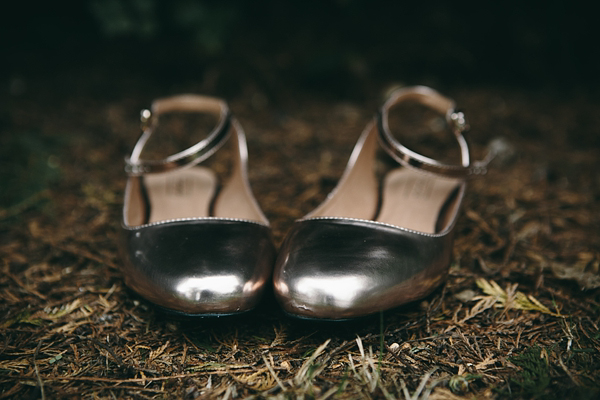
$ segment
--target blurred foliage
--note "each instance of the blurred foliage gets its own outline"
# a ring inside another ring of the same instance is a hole
[[[157,34],[156,0],[131,0],[127,1],[115,0],[91,0],[90,5],[90,9],[99,22],[102,29],[106,36],[111,37],[123,35],[135,35],[141,37],[151,37]]]
[[[61,174],[58,154],[62,144],[59,139],[44,136],[31,132],[27,132],[20,134],[0,136],[0,159],[4,165],[0,170],[0,208],[6,208],[16,205],[47,188],[59,179]]]
[[[202,2],[190,0],[179,0],[168,2],[157,0],[90,0],[90,11],[98,22],[102,32],[108,37],[124,37],[131,36],[143,39],[156,39],[162,35],[174,33],[184,35],[194,41],[206,52],[213,54],[221,52],[225,46],[227,40],[233,26],[239,17],[239,6],[231,2]]]
[[[437,83],[431,79],[450,82],[507,82],[529,85],[548,83],[572,86],[595,87],[600,60],[589,39],[596,36],[594,14],[580,12],[583,8],[565,0],[546,2],[540,0],[492,2],[467,7],[441,0],[426,2],[392,2],[384,0],[229,0],[66,0],[59,2],[40,2],[33,8],[29,2],[14,2],[15,11],[0,14],[0,45],[5,47],[8,61],[0,66],[10,71],[34,65],[29,58],[31,54],[44,52],[43,60],[77,62],[108,46],[116,57],[142,58],[149,68],[176,57],[181,65],[197,56],[228,56],[229,60],[264,59],[260,65],[274,68],[269,74],[282,71],[301,72],[312,84],[328,86],[341,75],[362,79],[375,74],[405,81]],[[143,56],[134,53],[142,47]]]

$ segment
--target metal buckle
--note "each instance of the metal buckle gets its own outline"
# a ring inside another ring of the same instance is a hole
[[[446,118],[447,123],[452,130],[455,135],[460,135],[464,132],[468,131],[470,129],[470,125],[468,123],[464,112],[458,110],[454,110],[452,109],[448,111]]]
[[[148,109],[142,109],[140,113],[140,126],[143,132],[144,131],[146,130],[151,126],[152,122],[153,116],[152,112]]]

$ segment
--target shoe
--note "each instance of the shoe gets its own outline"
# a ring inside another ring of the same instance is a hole
[[[360,136],[340,181],[324,202],[313,211],[295,223],[283,242],[274,270],[274,286],[276,297],[286,312],[297,317],[311,319],[341,320],[363,316],[398,306],[426,296],[444,281],[451,260],[454,228],[465,191],[467,177],[484,173],[486,169],[479,163],[471,165],[468,146],[462,134],[467,127],[463,113],[455,111],[455,103],[429,88],[419,86],[398,90],[386,101],[377,117]],[[444,116],[448,127],[458,142],[462,159],[460,165],[444,164],[411,151],[396,140],[390,132],[388,118],[390,108],[406,101],[416,102]],[[377,149],[387,164],[382,164],[376,157]],[[380,172],[382,165],[390,165],[383,176]]]
[[[219,99],[194,95],[181,95],[154,101],[150,110],[143,110],[141,115],[143,132],[126,164],[128,178],[124,197],[122,253],[125,261],[123,270],[126,284],[143,297],[167,311],[177,314],[196,316],[220,316],[248,311],[256,305],[270,277],[276,253],[272,242],[269,223],[252,195],[247,176],[247,150],[244,133],[239,123],[232,115],[226,103]],[[172,125],[189,137],[190,131],[177,124],[178,118],[186,120],[195,117],[210,117],[218,119],[216,126],[204,139],[191,147],[161,160],[146,160],[139,158],[153,132],[160,127],[159,120],[175,121]],[[211,168],[211,161],[222,161],[223,157],[232,164],[229,173],[224,175],[222,165],[216,164]]]

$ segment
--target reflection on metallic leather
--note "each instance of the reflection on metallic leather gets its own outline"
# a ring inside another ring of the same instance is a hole
[[[251,193],[247,176],[247,150],[243,131],[223,101],[203,96],[184,95],[155,101],[151,112],[142,113],[143,133],[127,163],[128,180],[125,193],[122,250],[125,263],[123,269],[126,284],[145,298],[169,311],[200,316],[231,314],[250,310],[258,303],[271,273],[275,254],[268,222]],[[220,117],[216,127],[204,140],[186,150],[164,160],[148,161],[140,158],[144,146],[158,123],[161,114],[175,111],[211,113]],[[227,143],[233,147],[232,171],[222,184],[215,173],[202,164]]]
[[[176,284],[175,289],[178,294],[183,298],[195,301],[199,301],[203,298],[207,297],[232,295],[232,293],[241,292],[240,288],[243,284],[236,275],[223,275],[221,276],[195,277],[185,277],[181,278],[179,283]]]
[[[295,283],[294,292],[308,299],[339,309],[344,309],[348,308],[358,301],[359,294],[363,292],[367,283],[361,276],[337,276],[305,276],[299,277]]]
[[[384,105],[376,120],[365,129],[352,153],[347,167],[337,186],[322,204],[306,216],[295,223],[283,242],[275,267],[274,280],[275,294],[286,312],[297,317],[337,320],[362,316],[389,309],[426,296],[445,279],[451,259],[454,227],[466,186],[465,178],[475,173],[471,168],[469,150],[461,132],[467,127],[463,114],[454,111],[454,102],[426,87],[412,87],[396,91]],[[417,154],[398,143],[389,130],[387,119],[390,108],[396,104],[407,100],[419,102],[446,116],[449,128],[460,144],[462,161],[461,165],[447,165]],[[382,155],[396,165],[383,177],[376,174],[377,147],[383,148]]]

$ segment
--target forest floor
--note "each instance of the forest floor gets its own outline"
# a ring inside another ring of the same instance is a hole
[[[447,282],[427,298],[369,318],[340,323],[320,323],[292,320],[281,312],[270,292],[251,314],[223,319],[177,320],[164,315],[124,285],[118,246],[125,175],[123,157],[129,153],[139,134],[138,112],[157,97],[184,92],[215,94],[225,97],[248,134],[250,179],[255,195],[272,224],[274,239],[278,246],[293,222],[319,204],[340,177],[353,145],[394,82],[366,83],[361,95],[345,97],[275,81],[230,76],[216,67],[192,76],[158,84],[155,76],[122,71],[71,68],[55,74],[10,77],[0,97],[0,143],[2,207],[0,211],[0,398],[249,398],[388,398],[411,399],[524,398],[597,398],[600,392],[600,134],[600,102],[584,94],[503,86],[445,86],[438,89],[456,100],[469,117],[475,158],[483,156],[487,143],[501,136],[515,149],[511,157],[493,165],[487,175],[470,183],[456,235],[453,260]]]

